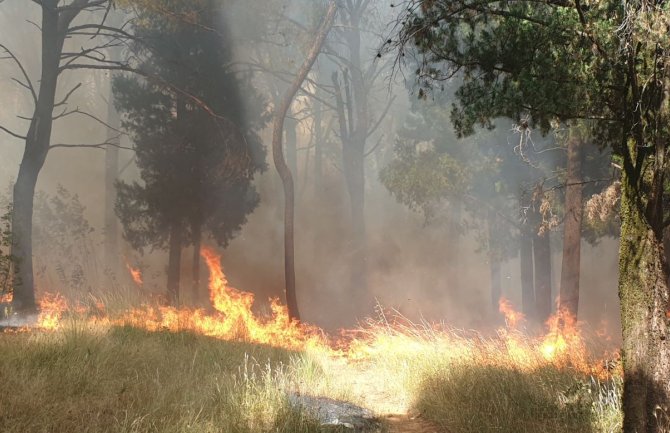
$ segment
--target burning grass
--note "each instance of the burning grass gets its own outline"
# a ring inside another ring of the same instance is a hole
[[[617,366],[609,369],[599,361],[587,357],[585,353],[562,352],[559,347],[548,356],[547,346],[551,334],[532,339],[519,331],[501,330],[494,338],[486,338],[481,335],[437,328],[429,324],[392,323],[382,320],[371,325],[359,342],[366,355],[359,361],[365,370],[373,373],[401,408],[419,415],[451,433],[531,433],[541,432],[620,433],[622,424],[621,401],[621,374]]]
[[[265,318],[252,313],[253,295],[228,286],[217,255],[206,249],[202,251],[210,272],[210,310],[168,307],[148,302],[137,308],[122,297],[68,304],[61,296],[43,296],[36,332],[0,334],[0,429],[4,432],[84,431],[99,432],[297,432],[320,431],[316,422],[288,404],[289,392],[346,400],[381,414],[416,412],[451,433],[612,432],[621,430],[620,370],[602,361],[610,356],[604,348],[593,351],[601,337],[587,333],[583,325],[561,311],[549,320],[542,335],[525,331],[525,318],[504,301],[499,305],[507,324],[491,336],[453,330],[442,325],[414,324],[401,317],[388,321],[385,315],[357,330],[344,332],[341,339],[330,338],[317,328],[290,321],[285,308],[273,300],[271,314]]]

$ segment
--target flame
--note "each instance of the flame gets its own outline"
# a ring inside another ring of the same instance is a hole
[[[255,295],[240,291],[230,286],[221,267],[220,256],[210,249],[202,248],[201,253],[209,269],[209,281],[210,301],[217,313],[209,314],[204,309],[196,309],[154,306],[148,306],[130,311],[115,323],[129,324],[151,330],[165,329],[173,331],[190,330],[201,334],[226,340],[239,340],[282,347],[290,349],[303,349],[309,347],[325,347],[325,338],[319,329],[289,319],[288,310],[275,299],[270,299],[271,313],[267,318],[258,317],[252,310]]]
[[[13,294],[11,293],[3,293],[5,294],[0,294],[0,303],[11,303],[13,299]]]
[[[321,329],[289,319],[287,308],[276,299],[270,299],[270,313],[263,315],[254,312],[255,295],[236,289],[230,285],[222,268],[220,256],[213,249],[203,248],[201,252],[209,270],[209,289],[212,310],[165,306],[154,302],[116,314],[110,312],[102,302],[94,299],[87,308],[78,303],[70,306],[62,296],[48,294],[41,297],[38,327],[45,330],[53,330],[58,328],[65,314],[78,314],[97,324],[112,325],[128,325],[152,331],[189,331],[224,340],[239,340],[296,350],[315,350],[331,356],[345,357],[348,362],[364,361],[379,357],[385,359],[395,352],[418,357],[426,350],[441,350],[451,359],[531,370],[550,365],[559,368],[566,368],[603,378],[612,373],[610,369],[604,369],[602,360],[592,356],[587,347],[582,324],[565,310],[560,310],[546,322],[543,335],[533,336],[520,329],[525,320],[524,315],[514,309],[508,300],[500,300],[499,310],[505,317],[505,325],[490,338],[474,332],[455,331],[442,325],[424,323],[417,325],[396,313],[391,317],[381,309],[379,321],[369,321],[358,329],[341,331],[340,339],[330,339]]]
[[[142,274],[139,268],[133,267],[127,260],[126,262],[126,266],[132,278],[136,285],[141,286],[143,285],[143,281]]]
[[[525,321],[525,316],[521,313],[515,310],[512,306],[511,302],[504,298],[499,299],[499,312],[504,315],[506,324],[509,328],[516,329],[521,322]]]
[[[59,294],[51,294],[47,293],[38,300],[40,312],[37,323],[37,327],[47,330],[53,330],[58,328],[64,313],[69,310],[68,304],[64,297]]]

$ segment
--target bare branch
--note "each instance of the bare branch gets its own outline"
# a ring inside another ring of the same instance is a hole
[[[105,150],[108,147],[113,147],[121,149],[134,151],[133,148],[120,145],[116,140],[120,139],[120,136],[112,137],[104,142],[96,144],[59,144],[51,145],[48,149],[63,148],[71,149],[74,148],[84,148]]]
[[[1,125],[0,126],[0,130],[1,130],[14,137],[22,140],[26,140],[28,138],[25,136],[23,136],[12,131]]]
[[[93,114],[82,111],[77,107],[73,110],[63,113],[54,119],[62,118],[74,115],[81,115],[89,118],[108,128],[108,129],[118,133],[120,136],[127,135],[125,132],[118,129],[110,125]]]
[[[392,105],[396,98],[395,94],[394,96],[393,96],[389,99],[385,108],[381,115],[375,124],[369,131],[367,137],[370,137],[379,127],[387,115]]]
[[[29,89],[33,98],[34,103],[37,104],[37,94],[34,86],[26,70],[16,56],[5,45],[0,43],[0,48],[4,49],[4,50],[16,64],[22,73],[26,81],[26,84],[20,83],[25,87]]]
[[[54,108],[59,106],[66,105],[68,100],[72,94],[82,86],[82,83],[80,82],[69,91],[61,101],[55,104],[54,103]]]

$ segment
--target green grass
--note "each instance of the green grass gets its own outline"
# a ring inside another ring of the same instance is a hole
[[[461,363],[451,365],[447,368],[421,377],[416,390],[414,405],[425,417],[454,432],[465,433],[534,433],[538,432],[557,433],[600,433],[621,431],[615,400],[601,406],[607,399],[607,390],[618,385],[604,385],[570,371],[549,367],[534,371],[526,371],[500,366],[491,366]]]
[[[316,432],[320,429],[315,421],[289,405],[284,391],[293,387],[292,383],[303,375],[302,369],[315,367],[305,360],[305,355],[256,345],[224,342],[187,333],[151,333],[131,328],[91,329],[74,323],[55,333],[0,334],[0,429],[3,433],[84,432],[232,432]]]

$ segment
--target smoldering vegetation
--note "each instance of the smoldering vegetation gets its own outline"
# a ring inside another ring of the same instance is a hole
[[[546,131],[519,128],[517,119],[499,119],[494,130],[482,128],[473,137],[457,138],[448,116],[458,76],[441,93],[422,98],[412,81],[394,73],[393,61],[376,55],[395,16],[386,3],[372,1],[364,11],[343,12],[285,124],[285,153],[295,181],[296,217],[295,223],[297,292],[303,320],[328,329],[352,326],[374,313],[378,304],[415,320],[446,321],[458,327],[492,329],[502,321],[496,300],[503,296],[522,309],[519,227],[530,207],[519,197],[530,196],[539,184],[548,207],[534,228],[545,227],[551,240],[551,266],[534,270],[551,283],[550,303],[555,304],[560,283],[566,140],[559,128]],[[254,123],[265,167],[253,174],[250,187],[257,192],[257,201],[239,228],[231,227],[231,242],[222,244],[224,268],[232,286],[257,294],[262,310],[264,298],[284,296],[283,201],[281,186],[269,153],[271,109],[303,57],[304,50],[325,6],[320,2],[281,1],[227,2],[201,31],[212,26],[225,41],[230,71],[250,89],[223,103],[222,110],[244,113],[238,121]],[[109,203],[109,184],[105,184],[109,146],[97,148],[52,148],[38,180],[34,222],[37,291],[81,294],[115,292],[163,295],[166,291],[168,247],[163,240],[136,250],[123,236],[124,229]],[[616,293],[616,233],[599,227],[585,229],[581,262],[580,318],[598,326],[606,322],[609,335],[618,338],[618,301]],[[147,184],[138,165],[136,134],[127,130],[129,112],[120,110],[119,135],[88,116],[73,114],[55,122],[51,143],[96,144],[118,135],[116,177],[120,182]],[[39,32],[30,22],[39,20],[39,9],[18,0],[5,0],[0,7],[3,33],[1,42],[20,58],[33,82],[40,75]],[[66,104],[106,121],[114,109],[113,79],[126,74],[101,70],[77,70],[64,74],[57,91],[62,96],[81,82]],[[0,63],[1,125],[22,132],[28,123],[14,115],[31,116],[31,95],[11,79],[20,75],[11,60]],[[23,149],[23,141],[6,134],[1,135],[3,206],[8,208]],[[191,296],[193,243],[187,234],[182,245],[180,269],[182,303],[203,302]],[[591,143],[588,179],[612,178],[607,155]],[[363,135],[363,183],[351,184],[356,175],[342,150],[359,146]],[[241,207],[240,197],[210,196],[208,205],[216,213]],[[116,227],[117,256],[110,258],[104,251],[110,240],[105,221],[112,213]],[[136,65],[156,54],[130,44],[121,51]],[[141,2],[133,8],[114,10],[123,22],[143,7]],[[144,282],[140,288],[130,279],[129,266],[141,270]],[[587,189],[585,200],[608,185],[604,180]],[[65,43],[75,53],[86,42],[74,37]],[[197,28],[179,13],[165,19]],[[204,233],[202,244],[218,244],[212,233]],[[198,284],[204,294],[207,276],[204,268]],[[364,263],[362,276],[351,276],[359,263]],[[351,210],[363,206],[362,220]],[[366,81],[357,83],[356,67]]]

